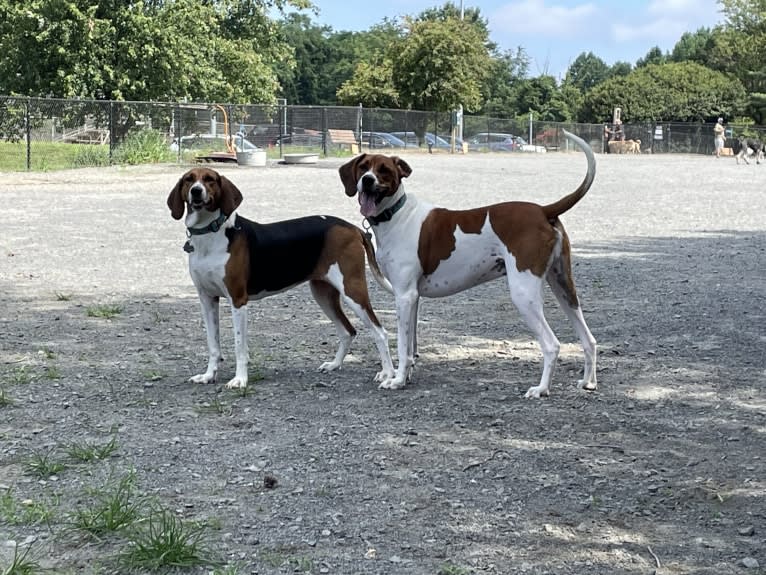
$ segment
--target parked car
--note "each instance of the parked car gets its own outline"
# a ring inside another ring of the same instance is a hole
[[[547,151],[544,146],[529,144],[524,138],[508,133],[504,133],[482,132],[471,137],[467,141],[470,150],[501,152],[514,152],[518,151],[543,153]]]
[[[449,139],[446,139],[431,132],[425,132],[423,139],[426,146],[438,149],[451,150],[451,145]],[[419,147],[419,141],[416,133],[411,131],[404,132],[393,132],[390,134],[404,141],[408,147]],[[461,151],[463,142],[460,138],[456,138],[455,146],[457,151]]]
[[[368,146],[372,149],[391,148],[404,148],[408,146],[404,141],[390,133],[382,132],[362,132],[362,138],[361,140],[362,146]]]

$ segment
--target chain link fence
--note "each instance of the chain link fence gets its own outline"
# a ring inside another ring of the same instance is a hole
[[[419,150],[438,153],[469,153],[487,151],[556,151],[568,147],[561,128],[579,134],[598,152],[606,152],[603,124],[573,124],[464,115],[461,134],[458,114],[355,107],[293,106],[283,102],[272,105],[98,101],[30,98],[0,96],[0,171],[45,170],[108,165],[117,163],[182,162],[204,159],[236,161],[236,151],[266,149],[270,157],[278,158],[291,151],[327,155],[348,155],[369,149],[384,152]],[[625,139],[640,140],[641,153],[675,153],[712,154],[714,150],[712,124],[641,123],[624,125]],[[726,147],[734,147],[736,137],[742,135],[765,139],[766,128],[728,125]]]

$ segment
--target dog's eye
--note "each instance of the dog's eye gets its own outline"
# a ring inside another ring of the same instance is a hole
[[[216,178],[213,176],[209,174],[206,174],[203,179],[206,183],[214,182]]]
[[[194,178],[191,174],[187,174],[183,177],[183,181],[189,183],[187,182],[191,182],[195,179]]]
[[[382,175],[387,174],[388,174],[392,171],[385,165],[381,165],[378,169],[378,173]]]

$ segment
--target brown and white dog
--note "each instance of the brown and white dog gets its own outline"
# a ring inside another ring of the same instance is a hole
[[[183,249],[189,253],[189,271],[198,292],[207,336],[209,359],[206,371],[190,378],[190,382],[201,383],[215,382],[221,361],[219,318],[219,298],[226,297],[231,305],[235,340],[236,374],[227,384],[227,388],[245,388],[248,381],[247,306],[249,299],[259,299],[276,294],[308,281],[313,297],[336,328],[340,342],[335,358],[319,367],[323,372],[340,368],[356,331],[340,307],[341,298],[371,330],[381,358],[382,370],[376,377],[377,381],[389,380],[394,372],[387,337],[370,304],[365,273],[365,253],[374,277],[387,291],[392,289],[377,266],[373,245],[361,229],[341,219],[329,216],[313,216],[266,224],[255,223],[235,213],[242,200],[242,194],[228,178],[208,168],[195,168],[183,175],[168,196],[167,203],[175,220],[185,217],[188,240]]]
[[[394,377],[381,381],[381,388],[401,388],[409,380],[415,356],[418,307],[420,296],[437,297],[448,296],[493,279],[506,276],[513,302],[540,343],[544,360],[540,383],[526,391],[526,398],[537,398],[548,393],[560,345],[543,315],[543,281],[547,280],[560,304],[574,325],[585,352],[584,378],[578,383],[582,389],[596,389],[596,342],[585,322],[572,278],[569,240],[559,216],[574,206],[589,190],[595,175],[595,160],[592,150],[581,138],[565,132],[586,154],[588,168],[585,178],[575,191],[554,203],[543,206],[526,202],[508,202],[467,210],[456,211],[439,208],[405,193],[403,181],[412,171],[409,165],[398,157],[363,154],[340,167],[340,177],[348,196],[358,195],[361,213],[370,223],[378,243],[377,256],[379,265],[394,288],[398,323],[398,366]]]

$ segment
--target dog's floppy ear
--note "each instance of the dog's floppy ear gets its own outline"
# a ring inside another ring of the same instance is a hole
[[[400,178],[405,178],[411,175],[412,171],[411,167],[402,159],[395,156],[391,158],[395,163],[398,169]]]
[[[174,219],[178,220],[183,217],[185,209],[185,204],[182,192],[182,188],[184,184],[184,178],[182,177],[171,191],[167,199],[167,205],[171,211],[171,215]]]
[[[219,173],[221,196],[219,203],[219,207],[222,212],[228,216],[241,204],[243,197],[241,193],[238,189],[229,179]]]
[[[339,170],[340,177],[345,189],[346,196],[353,197],[357,192],[357,187],[356,168],[359,162],[366,157],[367,154],[362,154],[355,158],[340,167]]]

